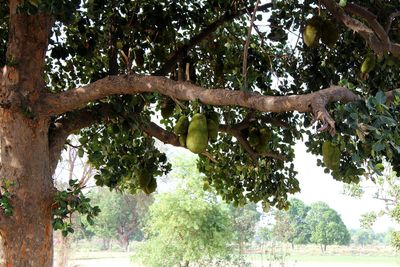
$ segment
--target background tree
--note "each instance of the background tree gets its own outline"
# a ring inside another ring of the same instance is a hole
[[[189,264],[204,262],[219,257],[224,257],[232,253],[230,243],[233,242],[233,231],[229,213],[228,207],[218,201],[214,193],[208,192],[202,190],[203,182],[201,178],[192,174],[180,183],[175,191],[156,195],[156,199],[154,203],[150,208],[149,218],[146,224],[145,232],[147,233],[147,238],[144,244],[140,247],[137,255],[146,266],[189,266]]]
[[[52,266],[52,227],[70,230],[66,221],[51,223],[54,214],[69,214],[54,202],[68,202],[68,207],[93,215],[95,210],[64,198],[68,195],[55,192],[52,177],[62,150],[70,134],[80,132],[82,149],[98,172],[97,184],[134,192],[143,190],[149,193],[155,190],[157,176],[170,170],[164,154],[155,148],[153,137],[176,146],[185,146],[200,155],[198,167],[207,177],[208,182],[224,199],[235,203],[262,202],[266,206],[287,207],[287,194],[300,191],[293,164],[295,142],[304,134],[311,136],[306,144],[310,152],[323,157],[317,164],[325,166],[335,179],[346,182],[358,182],[360,174],[375,170],[383,160],[389,161],[397,171],[400,167],[398,122],[399,118],[397,89],[400,72],[400,49],[398,32],[397,1],[353,1],[341,6],[335,0],[307,1],[277,1],[257,6],[255,0],[241,1],[126,1],[104,0],[85,1],[33,0],[7,0],[0,3],[0,110],[1,196],[0,233],[4,241],[5,265],[22,266]],[[173,133],[173,127],[182,115],[200,119],[191,127],[185,144],[185,129],[180,133]],[[259,23],[263,13],[268,12],[268,23]],[[159,111],[163,116],[159,123],[155,118]],[[304,129],[313,121],[315,128]],[[254,29],[248,28],[250,18]],[[78,188],[72,192],[80,196]]]
[[[385,208],[378,211],[373,211],[363,214],[360,220],[361,224],[365,229],[370,230],[378,218],[387,214],[395,223],[400,223],[400,179],[390,166],[384,166],[383,163],[380,167],[381,170],[378,175],[373,175],[374,184],[372,185],[374,189],[373,197],[384,202]],[[365,182],[355,185],[349,185],[344,187],[344,193],[360,199],[365,192],[364,186],[366,181],[362,181]],[[391,233],[392,237],[391,242],[396,249],[400,250],[400,232],[392,230]]]
[[[326,252],[327,245],[337,244],[340,245],[345,245],[349,244],[350,240],[350,235],[345,225],[337,212],[329,207],[326,203],[322,202],[317,202],[312,204],[306,218],[306,221],[310,228],[311,233],[310,240],[312,243],[319,244],[321,247],[322,252]]]
[[[77,144],[77,139],[74,135],[69,138],[69,143],[64,152],[57,171],[54,176],[55,186],[61,191],[72,190],[70,183],[76,181],[80,188],[86,188],[90,180],[93,176],[93,168],[83,159],[79,155],[77,147],[73,144]],[[68,263],[68,259],[72,242],[74,237],[64,235],[60,233],[56,238],[59,242],[56,264],[57,267],[66,267]],[[75,233],[82,225],[78,223],[79,219],[78,214],[70,214],[70,219],[73,223],[73,228]]]
[[[290,200],[290,206],[287,212],[289,217],[289,222],[293,228],[293,234],[289,237],[288,241],[292,244],[292,249],[294,246],[294,244],[306,244],[310,242],[310,230],[309,226],[306,221],[306,218],[310,208],[309,206],[305,205],[305,203],[298,199],[294,198]]]
[[[141,231],[142,226],[141,222],[145,217],[148,212],[149,206],[153,203],[154,198],[143,193],[139,193],[134,196],[118,192],[114,192],[104,188],[100,188],[97,190],[90,192],[90,197],[94,203],[99,207],[101,211],[97,217],[95,223],[90,228],[96,236],[105,240],[117,240],[119,244],[124,251],[128,251],[129,243],[136,234]]]
[[[257,211],[257,205],[253,203],[245,205],[244,207],[238,207],[230,206],[231,219],[232,221],[235,238],[236,241],[239,246],[239,254],[243,254],[244,250],[244,243],[251,241],[254,237],[256,231],[256,227],[261,215],[261,213]]]

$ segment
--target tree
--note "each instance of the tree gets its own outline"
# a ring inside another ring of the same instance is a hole
[[[353,242],[363,247],[368,244],[373,244],[374,240],[375,240],[373,231],[368,231],[364,229],[358,229],[353,232],[355,233],[351,233],[352,238],[352,242]]]
[[[176,190],[172,192],[164,193],[157,195],[154,204],[150,206],[150,211],[148,220],[145,225],[145,231],[147,234],[147,239],[135,257],[139,257],[146,266],[188,266],[192,263],[199,263],[214,259],[216,257],[224,257],[231,253],[229,244],[233,242],[232,225],[231,226],[228,207],[218,201],[214,193],[201,190],[203,183],[200,177],[191,175],[191,177],[185,177]]]
[[[400,179],[390,166],[386,166],[382,165],[380,174],[373,175],[372,178],[374,182],[374,191],[373,198],[380,200],[385,204],[385,208],[378,211],[373,211],[363,214],[360,220],[362,227],[368,230],[371,230],[372,226],[380,216],[387,215],[395,222],[400,223]],[[365,192],[363,186],[368,181],[362,181],[364,182],[356,185],[349,185],[344,188],[345,194],[358,198],[360,198]],[[390,232],[392,236],[391,241],[392,245],[398,250],[400,250],[400,232],[394,230]]]
[[[245,205],[244,207],[238,207],[230,206],[230,210],[235,237],[236,241],[239,246],[239,253],[243,255],[244,243],[252,240],[255,234],[256,229],[256,225],[260,218],[261,214],[257,210],[257,205],[253,203]]]
[[[306,205],[299,199],[294,198],[290,200],[290,205],[287,211],[275,211],[275,223],[273,228],[273,232],[276,240],[283,242],[287,242],[291,243],[293,249],[295,244],[306,244],[310,242],[310,235],[311,233],[310,228],[306,220],[307,215],[310,208]]]
[[[291,242],[289,241],[293,238],[295,231],[295,227],[292,223],[291,225],[289,214],[284,211],[280,210],[276,210],[274,214],[275,223],[272,230],[272,235],[274,236],[274,240],[281,242]]]
[[[345,245],[349,244],[350,240],[350,234],[347,229],[345,225],[337,212],[329,207],[326,203],[322,202],[317,202],[312,204],[306,218],[306,221],[310,228],[311,232],[310,241],[316,244],[320,244],[322,252],[326,252],[327,245],[337,244],[340,245]]]
[[[55,173],[54,178],[56,188],[61,191],[74,190],[70,185],[75,179],[80,188],[85,188],[91,177],[93,177],[93,170],[89,164],[83,159],[78,156],[78,149],[72,144],[70,144],[63,155],[59,165],[58,172]],[[71,246],[72,240],[71,236],[66,236],[63,231],[57,238],[60,242],[58,252],[55,263],[56,267],[66,267],[68,263],[69,254]],[[77,214],[70,214],[70,221],[73,222],[73,229],[75,233],[77,229],[81,232],[85,231],[82,224],[77,223]],[[72,137],[73,142],[76,143],[77,141],[75,137]]]
[[[104,0],[85,1],[35,0],[9,0],[0,2],[0,74],[1,198],[0,230],[5,258],[4,266],[52,266],[52,218],[58,206],[53,204],[57,195],[52,177],[62,150],[70,133],[80,133],[82,149],[98,172],[97,184],[134,192],[141,188],[149,193],[157,187],[155,177],[170,171],[165,156],[154,147],[153,137],[176,146],[184,145],[185,132],[179,137],[171,131],[181,114],[192,118],[200,111],[209,118],[210,140],[209,144],[204,117],[199,115],[201,125],[188,133],[188,148],[201,154],[198,167],[206,175],[210,185],[229,202],[258,202],[283,208],[287,206],[287,194],[300,191],[292,162],[294,157],[293,146],[303,133],[310,136],[307,146],[312,154],[323,155],[324,161],[319,161],[335,179],[347,182],[358,181],[358,177],[369,169],[373,170],[385,158],[399,170],[398,96],[395,89],[399,79],[400,40],[397,30],[396,1],[356,1],[340,6],[333,0],[311,1],[277,1],[257,6],[256,0],[242,1],[126,1]],[[288,34],[297,34],[304,29],[305,41],[288,42]],[[320,126],[320,134],[303,128],[311,121]],[[268,27],[256,24],[267,11]],[[153,122],[158,110],[165,116],[160,123]],[[213,111],[223,115],[219,118],[212,116]],[[321,14],[311,21],[306,19]]]
[[[141,220],[143,220],[147,213],[149,207],[154,200],[152,196],[148,196],[143,193],[136,194],[135,196],[116,192],[111,192],[107,189],[100,189],[95,192],[91,192],[90,197],[93,203],[99,206],[101,211],[96,220],[91,229],[97,237],[103,238],[107,240],[112,239],[117,240],[120,246],[126,251],[128,251],[129,242],[133,238],[134,234],[141,231]]]
[[[294,246],[294,244],[306,244],[310,242],[310,232],[309,227],[306,221],[307,214],[310,208],[302,201],[298,199],[294,198],[290,200],[290,206],[288,210],[289,222],[291,226],[292,224],[293,230],[293,234],[289,237],[288,241],[292,244],[292,249]]]

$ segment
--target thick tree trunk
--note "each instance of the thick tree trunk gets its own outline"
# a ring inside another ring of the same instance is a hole
[[[3,242],[2,246],[5,262],[2,266],[28,267],[32,266],[51,267],[53,259],[52,216],[51,206],[54,193],[49,164],[47,121],[32,121],[21,114],[2,108],[0,115],[1,168],[0,172],[1,182],[9,181],[14,183],[10,189],[12,195],[11,202],[13,209],[13,215],[7,218],[0,210],[0,232]]]

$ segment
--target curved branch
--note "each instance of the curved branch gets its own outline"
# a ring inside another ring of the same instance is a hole
[[[180,47],[172,54],[169,57],[162,67],[153,74],[159,76],[163,76],[167,75],[178,61],[188,53],[188,51],[194,47],[207,37],[214,32],[221,26],[225,23],[234,19],[244,14],[249,11],[248,7],[234,12],[226,12],[223,16],[212,23],[202,30],[196,35],[191,38],[188,42]],[[269,3],[258,7],[257,11],[264,11],[273,6]],[[255,7],[254,7],[249,10],[255,10]]]
[[[375,15],[366,9],[360,6],[353,4],[348,4],[344,9],[339,6],[334,0],[320,0],[324,5],[332,14],[338,21],[343,23],[346,27],[361,35],[368,45],[376,54],[380,55],[387,52],[391,52],[394,56],[400,57],[400,44],[391,42],[388,36],[387,32],[379,23],[376,19]],[[358,15],[366,19],[371,27],[367,26],[359,20],[355,19],[348,15],[345,11]]]
[[[275,96],[264,96],[258,93],[251,93],[234,90],[220,89],[205,89],[196,85],[186,82],[178,82],[162,77],[138,75],[130,75],[128,76],[111,76],[97,81],[89,85],[54,94],[48,94],[43,97],[41,105],[42,109],[38,111],[41,115],[50,116],[59,115],[69,111],[72,111],[80,108],[88,103],[113,95],[157,92],[161,94],[169,96],[179,100],[198,100],[205,104],[217,106],[239,106],[253,109],[264,112],[272,112],[279,113],[291,111],[306,112],[312,112],[316,114],[323,109],[327,103],[340,101],[345,103],[357,100],[361,98],[344,87],[333,86],[319,91],[303,95]]]

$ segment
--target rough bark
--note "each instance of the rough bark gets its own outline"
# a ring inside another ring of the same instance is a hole
[[[2,238],[2,248],[4,255],[4,261],[2,266],[41,266],[45,267],[52,266],[53,257],[52,220],[51,206],[54,193],[50,170],[48,139],[48,118],[33,118],[34,107],[41,95],[44,84],[43,76],[44,70],[44,59],[52,23],[51,18],[45,14],[30,16],[17,12],[17,7],[22,1],[12,0],[9,3],[10,11],[10,26],[7,52],[8,66],[3,67],[0,83],[0,146],[1,164],[0,175],[3,183],[7,181],[14,183],[10,190],[12,195],[11,202],[13,209],[13,215],[8,217],[3,214],[0,215],[0,234]]]
[[[0,177],[14,183],[10,190],[12,194],[11,204],[14,212],[11,217],[1,216],[1,221],[0,233],[2,237],[5,262],[5,266],[52,266],[52,257],[53,253],[52,246],[52,215],[51,206],[53,198],[53,186],[49,167],[47,127],[45,120],[32,125],[31,121],[22,115],[6,110],[0,110],[0,116],[1,168]]]

